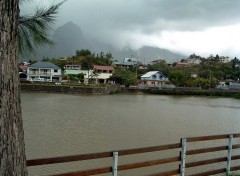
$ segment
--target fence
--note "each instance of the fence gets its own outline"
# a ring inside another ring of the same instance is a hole
[[[108,173],[112,173],[113,176],[117,176],[121,171],[127,170],[167,164],[172,163],[175,165],[175,169],[170,170],[159,173],[153,174],[148,174],[151,176],[163,176],[178,175],[182,176],[187,175],[187,170],[191,168],[201,167],[199,172],[188,174],[188,176],[204,176],[225,173],[229,175],[231,171],[235,171],[240,170],[239,163],[237,166],[233,166],[233,160],[240,160],[240,154],[234,155],[232,154],[234,149],[240,149],[240,144],[235,142],[240,142],[233,139],[240,138],[240,134],[223,134],[225,135],[204,136],[198,137],[182,138],[180,143],[158,146],[142,148],[123,150],[108,152],[86,154],[80,155],[60,157],[39,159],[29,160],[27,162],[28,167],[43,165],[62,163],[69,162],[88,160],[107,158],[112,157],[113,159],[112,166],[67,173],[59,174],[54,176],[84,176],[101,174]],[[122,165],[118,165],[120,157],[126,155],[141,154],[151,152],[168,151],[172,150],[179,150],[179,155],[177,156],[163,158],[155,160],[141,162],[129,164]],[[188,162],[188,157],[197,155],[197,158],[201,158],[200,155],[205,154],[213,153],[220,152],[226,151],[226,153],[222,153],[223,156],[216,158],[211,158]],[[204,171],[204,166],[218,163],[222,163],[225,162],[225,167]],[[228,144],[224,145],[210,147],[206,142],[211,142],[214,144],[225,142]],[[190,147],[192,143],[196,143],[194,148]],[[200,146],[203,142],[205,146],[200,148],[196,146]],[[187,150],[188,145],[190,149]]]

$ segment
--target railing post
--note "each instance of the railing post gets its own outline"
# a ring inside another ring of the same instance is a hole
[[[185,168],[186,154],[186,142],[187,142],[186,138],[182,138],[181,141],[181,147],[182,145],[181,152],[181,159],[180,172],[180,176],[184,176],[185,174]]]
[[[228,149],[227,164],[227,175],[229,175],[231,170],[230,167],[231,169],[231,163],[232,149],[232,145],[233,135],[229,135]]]
[[[118,166],[118,153],[119,152],[115,151],[113,153],[113,160],[112,173],[113,176],[117,176]]]

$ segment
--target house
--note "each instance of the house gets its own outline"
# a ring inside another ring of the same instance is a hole
[[[219,62],[226,63],[230,62],[230,61],[229,57],[220,56],[219,58]]]
[[[97,65],[93,65],[93,69],[89,70],[67,69],[64,70],[64,75],[68,76],[73,75],[83,74],[84,76],[84,84],[96,83],[97,84],[103,84],[107,83],[107,79],[109,79],[112,75],[114,71],[114,68],[111,66],[105,66]]]
[[[186,62],[177,62],[176,67],[188,67],[190,65]]]
[[[129,62],[125,62],[116,60],[114,61],[113,62],[113,66],[115,66],[121,68],[127,69],[131,67],[133,67],[134,64]]]
[[[201,59],[199,58],[189,58],[185,61],[189,64],[200,64],[201,63]]]
[[[179,67],[190,67],[188,66],[195,64],[193,65],[197,65],[201,63],[201,59],[197,58],[189,58],[181,62],[177,62],[176,66]]]
[[[27,80],[33,81],[52,82],[61,82],[62,78],[61,73],[61,68],[60,68],[54,64],[49,62],[37,62],[28,66],[27,73]]]
[[[68,77],[72,75],[84,74],[82,75],[84,75],[84,79],[83,83],[86,84],[88,84],[88,80],[92,77],[93,73],[93,70],[71,70],[67,69],[69,70],[64,70],[64,75]]]
[[[163,62],[167,62],[163,59],[158,59],[156,60],[151,61],[150,60],[149,65],[152,65],[157,64]]]
[[[167,80],[168,82],[168,79],[164,74],[159,71],[151,71],[141,76],[141,80],[138,81],[139,84],[138,85],[139,88],[148,88],[155,87],[160,88],[164,85]]]
[[[65,65],[64,68],[66,70],[81,70],[81,65]]]
[[[142,65],[141,61],[139,59],[133,58],[125,58],[121,61],[115,60],[113,62],[113,66],[114,66],[127,69],[131,67],[134,67],[138,65]]]
[[[105,83],[103,84],[107,83],[107,79],[109,79],[112,75],[114,71],[114,70],[113,66],[105,66],[97,65],[93,65],[93,73],[94,74],[90,75],[90,78],[94,80],[96,84],[97,82],[99,84]]]

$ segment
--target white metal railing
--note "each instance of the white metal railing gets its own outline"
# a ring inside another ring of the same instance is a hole
[[[29,72],[30,75],[51,75],[51,72]]]

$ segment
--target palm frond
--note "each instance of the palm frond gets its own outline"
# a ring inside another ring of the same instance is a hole
[[[63,4],[66,0],[60,3],[53,5],[48,8],[38,7],[34,15],[32,16],[20,16],[19,18],[18,33],[18,37],[19,53],[22,55],[27,55],[30,53],[34,53],[36,48],[46,45],[52,45],[55,43],[48,38],[48,34],[51,29],[51,25],[55,22],[59,7]]]

